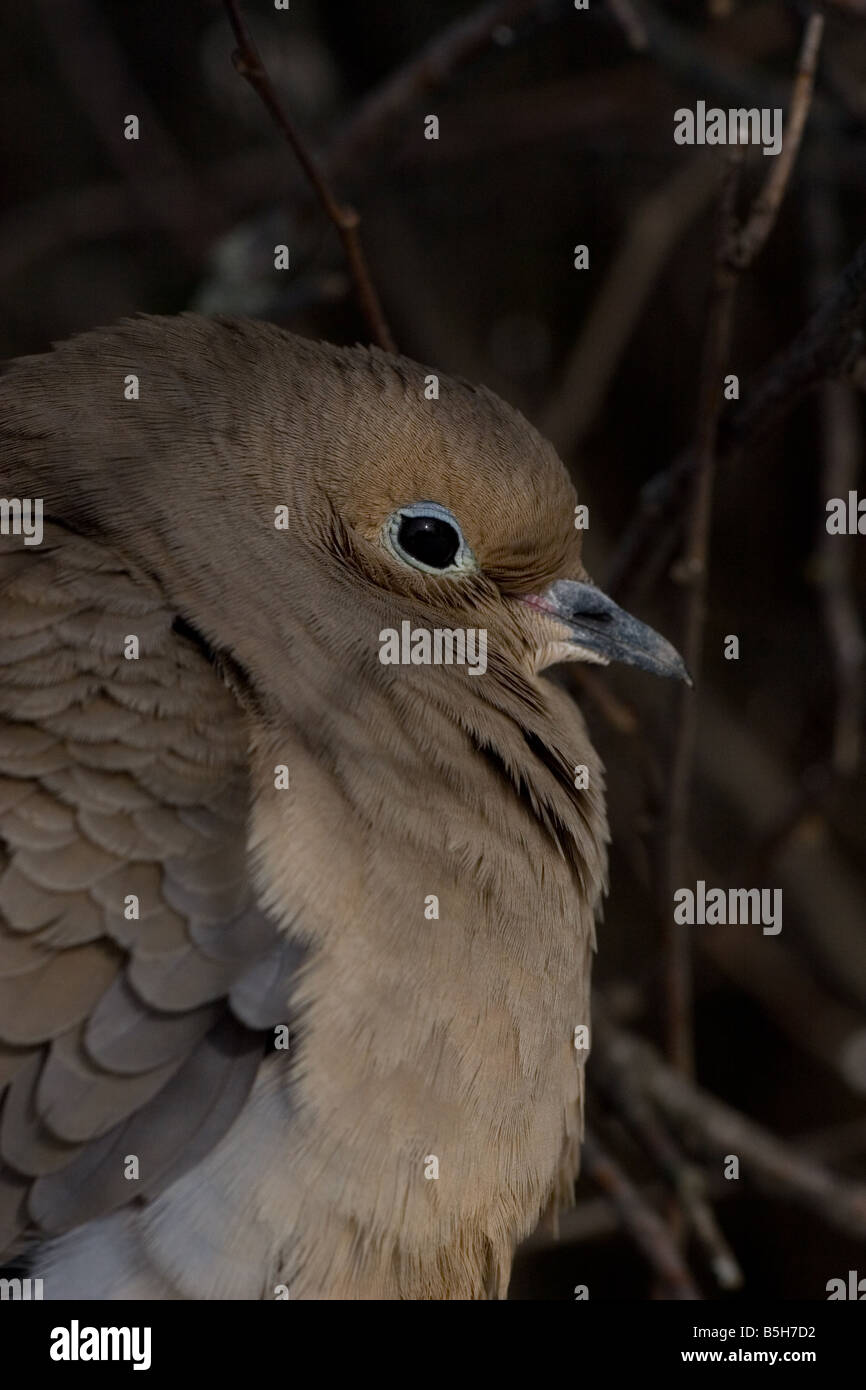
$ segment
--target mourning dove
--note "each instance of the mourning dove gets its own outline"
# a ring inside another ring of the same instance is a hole
[[[398,355],[312,343],[260,322],[140,316],[11,364],[0,382],[4,523],[0,546],[0,928],[0,1250],[24,1252],[48,1299],[472,1298],[505,1295],[514,1248],[554,1200],[567,1200],[577,1170],[582,1104],[594,918],[607,875],[603,773],[575,703],[540,671],[560,661],[621,662],[684,678],[675,649],[592,587],[581,565],[573,486],[553,450],[519,414],[487,390],[444,378]]]

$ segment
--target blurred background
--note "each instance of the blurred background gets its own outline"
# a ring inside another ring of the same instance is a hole
[[[359,209],[364,250],[394,338],[404,354],[494,388],[554,439],[590,512],[584,547],[589,572],[625,605],[680,644],[693,596],[680,565],[697,451],[709,415],[700,400],[719,232],[726,152],[674,144],[674,110],[707,106],[787,108],[809,16],[825,17],[804,140],[767,246],[737,274],[724,372],[738,376],[739,398],[720,401],[705,607],[690,798],[677,804],[671,775],[684,722],[679,694],[632,671],[568,674],[608,768],[612,836],[611,891],[600,927],[587,1156],[574,1210],[527,1242],[514,1274],[512,1298],[571,1299],[582,1285],[593,1299],[737,1298],[826,1299],[828,1280],[866,1272],[866,794],[862,760],[864,537],[827,535],[826,500],[861,488],[866,344],[866,8],[864,0],[808,5],[775,0],[594,0],[581,12],[569,1],[369,0],[362,6],[247,0],[242,9],[281,100],[340,198]],[[45,350],[52,341],[138,311],[248,314],[338,342],[368,341],[339,240],[258,98],[232,67],[233,35],[219,0],[1,0],[0,348],[4,357]],[[668,886],[781,887],[784,930],[772,937],[756,926],[695,926],[672,938]],[[775,161],[748,149],[732,196],[743,219]],[[692,976],[695,996],[672,1001],[670,980]],[[274,244],[289,245],[290,271],[274,270]],[[124,139],[124,117],[138,115],[140,139]],[[574,269],[577,244],[589,248],[588,269]],[[428,115],[439,117],[439,139],[424,139]],[[739,637],[739,659],[725,659],[725,638]],[[725,1177],[726,1155],[739,1156],[739,1178]],[[670,861],[679,819],[687,841]]]

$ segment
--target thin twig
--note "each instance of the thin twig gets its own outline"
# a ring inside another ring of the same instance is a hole
[[[722,455],[726,463],[747,448],[754,448],[791,410],[802,402],[804,395],[824,381],[838,379],[866,387],[866,369],[858,379],[858,368],[866,341],[866,240],[862,241],[833,288],[791,343],[771,360],[722,428]],[[652,477],[642,489],[639,504],[612,559],[605,588],[616,597],[624,596],[638,571],[649,542],[657,542],[659,526],[679,508],[684,485],[695,465],[692,452],[681,453],[671,465]]]
[[[860,756],[866,644],[853,591],[855,538],[828,533],[825,505],[832,498],[846,499],[855,488],[862,452],[859,406],[853,386],[843,382],[824,383],[819,398],[823,462],[814,563],[815,581],[820,593],[826,637],[833,657],[835,702],[829,763],[835,777],[849,777],[856,769]],[[808,226],[814,249],[816,300],[823,298],[837,268],[841,231],[837,197],[813,195],[807,202]]]
[[[580,1200],[573,1208],[560,1214],[558,1231],[554,1232],[545,1224],[541,1224],[525,1244],[524,1249],[545,1250],[612,1237],[620,1231],[622,1225],[615,1210],[605,1197]],[[866,1120],[859,1118],[796,1135],[791,1141],[802,1155],[825,1163],[838,1163],[861,1159],[866,1149]],[[725,1202],[737,1196],[738,1182],[701,1172],[707,1196],[715,1203]],[[664,1199],[664,1190],[659,1183],[651,1183],[639,1189],[647,1204],[656,1205]]]
[[[813,810],[810,820],[800,819],[800,827],[774,846],[772,881],[783,890],[785,903],[796,906],[790,915],[786,906],[784,931],[801,947],[817,977],[836,999],[847,1001],[855,1011],[866,1012],[866,954],[863,950],[863,903],[866,898],[866,880],[821,825]],[[761,844],[769,828],[777,825],[797,801],[797,785],[767,741],[744,719],[707,689],[702,692],[701,733],[697,760],[699,775],[711,803],[722,808],[727,823],[738,826],[738,841]],[[757,863],[752,855],[738,854],[727,865],[730,883],[741,884],[767,882],[768,861]],[[700,847],[715,859],[725,848],[717,837]],[[814,805],[820,803],[821,786],[802,789]],[[750,770],[747,778],[742,777],[742,768]]]
[[[685,1157],[651,1105],[646,1095],[622,1070],[611,1066],[608,1058],[603,1051],[594,1055],[590,1079],[593,1087],[602,1093],[618,1118],[626,1124],[652,1159],[677,1197],[683,1214],[699,1244],[719,1286],[727,1290],[739,1287],[744,1279],[736,1257],[721,1230],[706,1196],[704,1177]]]
[[[628,343],[661,270],[682,235],[706,207],[718,180],[715,161],[699,155],[641,201],[617,250],[601,290],[584,321],[575,344],[565,364],[560,383],[538,423],[541,431],[563,454],[575,451],[596,417]]]
[[[794,340],[773,359],[731,418],[730,442],[739,448],[758,443],[772,426],[800,402],[806,392],[828,379],[843,379],[852,371],[866,344],[866,243],[864,239],[841,274],[832,293],[826,297]]]
[[[541,0],[494,0],[449,25],[393,73],[367,97],[349,118],[330,146],[326,165],[331,176],[348,171],[375,145],[381,147],[388,133],[402,115],[425,95],[443,86],[458,70],[488,48],[497,30],[511,26],[540,6]]]
[[[828,534],[824,502],[833,498],[847,499],[855,485],[862,452],[862,437],[858,406],[853,389],[839,382],[830,382],[823,387],[821,401],[824,460],[821,506],[819,510],[819,538],[816,559],[816,580],[821,593],[825,629],[832,654],[836,691],[831,760],[835,772],[842,777],[851,776],[858,766],[862,739],[861,727],[866,645],[853,590],[854,539],[850,537]]]
[[[790,105],[793,134],[789,134],[787,159],[772,173],[740,230],[735,221],[736,198],[744,154],[743,145],[732,147],[721,203],[721,219],[700,383],[694,456],[694,473],[683,557],[671,575],[687,588],[681,652],[694,679],[698,677],[702,651],[708,576],[709,539],[720,420],[723,401],[722,383],[732,341],[733,309],[738,279],[766,243],[781,206],[811,102],[812,82],[823,26],[823,19],[812,14],[807,22],[797,64]],[[668,1052],[675,1065],[687,1075],[693,1071],[691,933],[687,924],[675,923],[671,910],[675,889],[684,881],[687,819],[697,730],[697,706],[686,686],[675,695],[673,758],[664,822],[659,884],[658,907],[665,942]]]
[[[838,1080],[862,1097],[866,1091],[866,1029],[861,1012],[836,1000],[804,966],[796,952],[779,939],[774,939],[770,950],[765,939],[744,933],[732,933],[729,927],[708,925],[700,934],[700,948],[721,972],[746,996],[758,1001],[765,1015],[790,1039],[793,1046],[811,1054]],[[707,872],[707,880],[719,883],[722,876]],[[809,1019],[808,1029],[803,1027],[803,1019]]]
[[[727,260],[735,202],[743,156],[742,147],[733,147],[722,192],[712,295],[707,325],[700,384],[695,448],[695,469],[684,557],[672,573],[686,590],[681,651],[694,680],[699,676],[707,584],[709,539],[719,417],[723,404],[722,381],[730,350],[737,273]],[[662,833],[663,844],[658,886],[658,909],[665,947],[667,1049],[672,1062],[686,1074],[693,1074],[693,1055],[691,933],[687,925],[675,922],[671,908],[674,892],[684,880],[686,835],[690,785],[697,726],[695,701],[688,687],[677,693],[674,717],[675,739]]]
[[[699,1300],[701,1295],[682,1256],[664,1223],[613,1158],[604,1148],[594,1133],[588,1129],[583,1140],[582,1160],[585,1171],[608,1197],[615,1207],[623,1226],[675,1299]]]
[[[630,47],[636,51],[643,51],[649,46],[649,39],[646,26],[631,0],[607,0],[609,10],[623,31]]]
[[[671,517],[680,512],[687,484],[694,467],[694,457],[691,449],[679,453],[671,465],[655,474],[641,487],[636,508],[611,558],[604,584],[605,591],[619,601],[629,592],[646,562],[648,548],[652,546],[654,556],[659,552],[661,527],[670,522]]]
[[[621,735],[632,736],[638,733],[639,721],[636,712],[632,706],[618,697],[602,679],[587,666],[576,664],[569,669],[569,676],[578,689],[584,691],[603,716],[608,725]]]
[[[699,93],[715,95],[729,107],[780,107],[790,94],[784,83],[754,64],[753,55],[741,42],[736,56],[719,53],[693,30],[671,18],[668,7],[663,8],[653,0],[632,0],[643,20],[649,39],[649,53],[671,78]],[[812,118],[814,123],[835,131],[839,123],[836,111],[825,96],[813,106]]]
[[[796,339],[768,366],[755,387],[747,392],[742,405],[733,411],[720,432],[726,454],[756,443],[777,420],[801,399],[803,392],[824,379],[851,371],[864,345],[863,320],[866,303],[866,242],[843,273],[835,293],[827,299]],[[743,229],[733,236],[726,253],[736,269],[745,269],[765,244],[778,214],[813,99],[813,83],[824,19],[814,14],[808,19],[800,50],[789,106],[788,129],[784,145]],[[607,587],[610,592],[623,596],[640,566],[649,540],[656,540],[660,522],[677,511],[683,494],[683,484],[698,463],[693,450],[680,455],[670,467],[649,480],[642,491],[637,512],[624,533],[611,564]]]
[[[387,351],[396,351],[396,346],[387,323],[362,249],[359,230],[360,218],[355,209],[338,203],[283,107],[279,99],[240,11],[238,0],[223,0],[238,47],[232,57],[236,69],[252,86],[292,149],[325,212],[336,228],[342,242],[362,313],[373,341]]]
[[[839,1176],[786,1141],[780,1140],[749,1119],[701,1089],[664,1062],[650,1044],[597,1018],[594,1024],[593,1057],[604,1056],[608,1063],[630,1077],[633,1085],[640,1086],[690,1148],[717,1163],[732,1154],[740,1160],[740,1177],[774,1198],[789,1200],[820,1215],[826,1222],[847,1235],[866,1239],[866,1186]]]
[[[773,161],[765,184],[755,200],[745,225],[737,233],[728,253],[732,265],[742,269],[748,267],[761,251],[775,224],[796,160],[811,105],[815,74],[825,23],[823,15],[812,13],[808,19],[801,45],[792,91],[782,148]]]

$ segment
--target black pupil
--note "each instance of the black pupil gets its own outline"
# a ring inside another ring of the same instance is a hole
[[[399,545],[408,555],[431,568],[446,569],[452,564],[459,550],[460,538],[454,527],[443,519],[432,516],[412,516],[402,518],[397,537]]]

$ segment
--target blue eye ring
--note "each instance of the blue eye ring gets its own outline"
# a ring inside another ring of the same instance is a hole
[[[475,558],[463,535],[459,522],[449,509],[433,501],[422,501],[401,506],[389,517],[383,529],[384,542],[400,560],[423,572],[440,575],[472,572],[477,569]],[[407,547],[412,521],[430,524],[415,528],[415,544],[420,553],[413,554]],[[445,563],[430,563],[424,559],[439,549]]]

